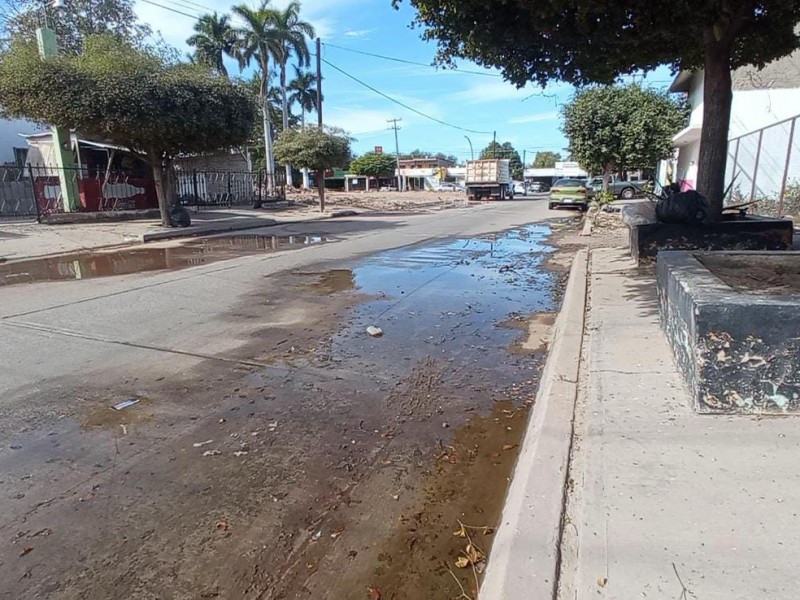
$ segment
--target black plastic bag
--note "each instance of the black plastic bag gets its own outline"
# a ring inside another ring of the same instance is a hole
[[[706,198],[694,190],[684,191],[665,196],[659,199],[656,206],[656,215],[659,221],[667,223],[686,224],[698,224],[705,221],[709,212],[709,204]]]

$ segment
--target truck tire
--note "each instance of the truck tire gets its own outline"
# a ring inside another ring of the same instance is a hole
[[[630,187],[626,187],[621,190],[620,194],[620,198],[628,200],[634,198],[635,194],[636,193],[634,188]]]
[[[552,203],[549,203],[548,206],[549,210],[554,210],[556,209],[556,205]]]

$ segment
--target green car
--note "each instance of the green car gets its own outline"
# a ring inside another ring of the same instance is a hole
[[[549,209],[554,209],[563,206],[579,208],[582,212],[588,210],[588,192],[585,180],[574,178],[564,178],[556,181],[553,185],[550,191],[549,202]]]

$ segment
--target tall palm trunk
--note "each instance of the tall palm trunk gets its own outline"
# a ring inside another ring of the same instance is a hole
[[[302,185],[305,190],[310,189],[310,185],[309,172],[308,168],[302,168],[303,181]],[[304,108],[301,107],[301,124],[303,129],[305,129],[305,116],[306,112]]]
[[[286,74],[286,63],[285,61],[281,63],[280,77],[280,81],[282,97],[282,111],[283,127],[284,131],[288,130],[289,124],[289,112],[287,95]],[[285,165],[287,186],[292,184],[292,168],[289,164]]]
[[[267,195],[274,195],[274,164],[273,155],[271,126],[269,116],[269,107],[267,95],[267,87],[268,67],[262,65],[262,79],[261,84],[262,106],[262,116],[264,133],[265,149],[265,165],[267,181],[266,184],[266,191]]]

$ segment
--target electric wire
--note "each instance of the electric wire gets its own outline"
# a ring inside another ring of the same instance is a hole
[[[466,128],[451,124],[431,116],[402,102],[375,88],[333,64],[322,56],[320,60],[330,67],[377,94],[394,103],[412,112],[439,124],[455,129],[466,132],[484,135],[490,135],[494,132],[488,131],[479,131]]]

